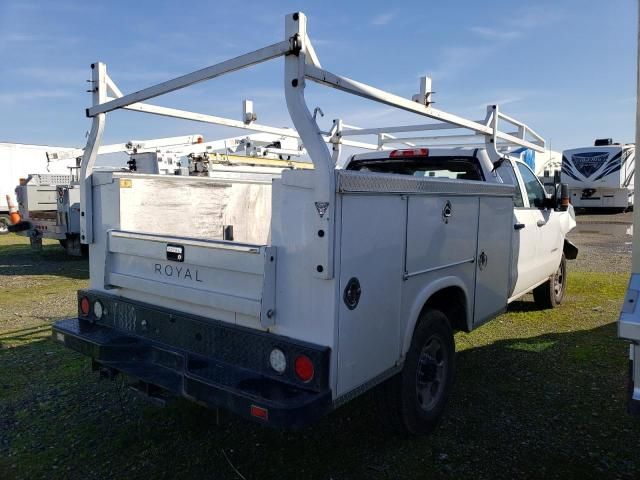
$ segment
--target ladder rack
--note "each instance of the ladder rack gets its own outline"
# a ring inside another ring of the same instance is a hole
[[[85,112],[93,121],[82,161],[81,180],[81,238],[84,243],[93,243],[91,181],[91,174],[103,135],[107,112],[122,109],[296,138],[300,138],[313,163],[313,179],[314,201],[318,213],[313,227],[326,232],[325,236],[314,239],[314,263],[319,266],[317,278],[332,278],[333,231],[334,221],[335,171],[343,146],[379,150],[396,143],[407,145],[423,142],[464,141],[483,141],[490,157],[496,161],[504,155],[498,150],[500,144],[516,145],[544,152],[544,140],[530,127],[501,112],[498,105],[488,105],[484,120],[471,120],[434,108],[431,103],[430,80],[422,78],[420,93],[408,99],[328,71],[322,67],[307,32],[307,18],[302,12],[285,15],[285,34],[283,40],[265,47],[129,94],[124,95],[107,73],[106,64],[92,63],[93,105]],[[280,57],[284,57],[284,89],[287,108],[295,128],[281,128],[255,123],[253,112],[238,120],[144,103],[153,98],[254,65]],[[347,125],[340,119],[335,120],[329,133],[321,130],[306,103],[304,92],[307,80],[434,120],[434,123],[368,128],[361,129]],[[448,137],[436,134],[443,130],[462,130],[466,133]],[[375,136],[375,142],[352,139],[352,137]],[[412,137],[394,138],[398,134],[414,133]],[[508,130],[500,129],[506,124]]]

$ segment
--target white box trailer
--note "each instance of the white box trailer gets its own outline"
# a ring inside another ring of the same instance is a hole
[[[21,179],[26,179],[29,174],[38,172],[52,174],[70,174],[69,168],[76,165],[75,158],[62,161],[55,161],[49,162],[46,154],[48,150],[72,151],[72,148],[14,143],[0,143],[0,231],[6,231],[9,220],[9,207],[6,200],[6,195],[9,195],[13,203],[17,205],[15,190]]]
[[[596,141],[594,146],[578,148],[563,151],[561,175],[561,181],[568,184],[570,193],[571,202],[575,207],[584,208],[599,208],[625,210],[633,206],[634,198],[635,144],[613,144],[610,139]]]
[[[535,299],[550,307],[560,304],[566,284],[566,261],[577,252],[563,237],[575,224],[571,208],[546,193],[533,172],[523,163],[498,153],[499,144],[507,143],[542,150],[545,141],[530,128],[489,105],[485,119],[473,121],[433,108],[427,80],[422,82],[420,94],[409,100],[322,69],[307,33],[304,14],[286,15],[284,41],[128,95],[121,93],[101,62],[93,64],[94,104],[87,111],[93,122],[81,170],[81,237],[90,246],[90,287],[78,292],[78,316],[54,323],[53,338],[92,358],[94,367],[108,374],[121,372],[134,378],[147,393],[169,392],[276,427],[301,427],[384,381],[386,416],[411,433],[429,432],[437,423],[451,390],[455,362],[453,330],[469,331],[494,317],[515,299],[533,290]],[[174,177],[93,170],[108,112],[122,108],[302,139],[314,169],[213,170],[210,177]],[[279,128],[147,104],[145,100],[277,57],[284,58],[284,88],[288,111],[296,129]],[[304,100],[305,81],[312,81],[435,120],[431,123],[358,129],[336,119],[330,132],[321,130]],[[447,140],[482,140],[483,148],[462,149],[415,145],[426,140],[436,142],[447,129],[471,133],[447,136]],[[344,145],[369,149],[373,152],[341,158]],[[169,226],[165,217],[171,207],[184,214]],[[348,137],[376,137],[374,143]],[[233,225],[233,241],[225,232]]]

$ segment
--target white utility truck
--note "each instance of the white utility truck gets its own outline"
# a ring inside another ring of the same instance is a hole
[[[57,239],[69,255],[80,256],[87,248],[82,248],[79,236],[80,230],[80,188],[78,177],[83,150],[79,149],[64,149],[43,152],[50,165],[67,165],[66,174],[40,173],[29,173],[15,189],[21,222],[15,225],[9,225],[8,230],[29,237],[32,248],[38,249],[42,248],[42,238]],[[177,167],[172,164],[177,160],[173,154],[163,154],[158,152],[158,148],[189,146],[202,143],[203,138],[200,134],[187,136],[171,137],[149,140],[133,140],[123,143],[101,146],[98,154],[110,154],[122,152],[129,154],[128,169],[149,173],[173,173]]]
[[[434,428],[451,392],[455,366],[454,330],[470,331],[504,311],[509,302],[533,290],[538,303],[549,308],[561,303],[566,285],[566,261],[578,252],[564,237],[575,224],[568,198],[546,195],[535,174],[525,165],[498,152],[504,143],[542,150],[545,142],[530,128],[489,105],[485,119],[473,121],[433,108],[428,79],[423,79],[420,93],[409,100],[322,69],[307,33],[304,13],[286,15],[284,39],[270,46],[125,96],[121,93],[101,62],[93,64],[93,105],[86,112],[93,122],[82,163],[81,239],[90,246],[90,287],[78,292],[78,316],[54,323],[53,338],[92,358],[94,367],[107,375],[121,373],[133,378],[147,395],[175,394],[276,427],[301,428],[380,383],[386,418],[408,432],[425,433]],[[301,139],[314,168],[215,170],[207,177],[152,175],[93,169],[108,113],[120,108]],[[277,57],[283,57],[285,99],[294,129],[267,126],[149,104],[145,100]],[[329,131],[321,130],[305,101],[305,85],[309,80],[425,117],[436,122],[357,129],[337,119]],[[482,148],[453,148],[440,145],[461,141],[480,143]],[[341,153],[344,146],[372,150],[343,159]],[[463,133],[440,137],[452,129]]]
[[[26,179],[29,174],[35,172],[42,172],[52,175],[69,173],[69,167],[75,166],[75,160],[71,159],[61,162],[49,162],[46,154],[47,150],[56,149],[63,151],[71,151],[75,149],[70,148],[14,143],[0,143],[0,233],[8,233],[9,217],[9,206],[6,200],[7,194],[12,203],[16,205],[15,189],[22,179]]]
[[[585,147],[567,150],[563,151],[561,174],[561,181],[569,186],[569,190],[571,202],[574,207],[589,208],[615,209],[624,211],[633,206],[634,198],[635,144],[616,144],[609,139],[597,139],[592,147]]]

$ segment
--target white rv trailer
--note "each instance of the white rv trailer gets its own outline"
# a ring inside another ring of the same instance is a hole
[[[575,225],[571,207],[548,195],[528,166],[499,152],[502,143],[543,150],[545,141],[528,126],[502,113],[497,105],[489,105],[484,119],[474,121],[433,108],[428,80],[423,80],[420,93],[409,100],[323,69],[308,37],[304,13],[286,15],[283,41],[128,95],[122,95],[102,63],[93,64],[93,106],[86,111],[93,121],[81,170],[81,237],[90,247],[90,287],[78,293],[78,317],[55,322],[53,338],[91,357],[97,370],[133,376],[148,393],[169,392],[276,427],[302,427],[384,381],[385,416],[413,434],[427,432],[436,426],[451,389],[455,364],[453,330],[470,331],[504,310],[509,302],[532,290],[539,304],[552,308],[561,302],[566,284],[566,261],[577,253],[564,236]],[[301,139],[315,168],[275,171],[214,171],[211,177],[166,176],[93,169],[108,113],[121,108]],[[147,104],[148,99],[275,58],[283,58],[285,99],[295,129],[273,127]],[[305,82],[312,81],[428,118],[436,122],[357,129],[338,119],[329,133],[321,130],[305,104]],[[179,222],[165,222],[166,208],[158,208],[157,199],[183,213]],[[373,152],[341,158],[344,145],[368,149]],[[451,142],[481,140],[483,148],[452,148]],[[229,225],[234,227],[233,241],[224,235]],[[442,138],[448,130],[464,132]],[[374,136],[375,141],[349,139]]]
[[[70,174],[69,168],[76,165],[75,158],[61,161],[49,161],[46,152],[53,149],[61,151],[74,151],[70,148],[14,143],[0,143],[0,233],[6,232],[9,224],[9,207],[6,201],[6,196],[9,195],[12,202],[17,206],[17,200],[15,196],[15,187],[20,184],[20,179],[26,179],[30,173],[39,172],[53,174]]]
[[[610,139],[596,140],[594,147],[583,147],[563,151],[561,174],[561,181],[568,184],[571,202],[574,207],[589,208],[601,208],[625,210],[633,206],[634,198],[635,144],[613,144]]]

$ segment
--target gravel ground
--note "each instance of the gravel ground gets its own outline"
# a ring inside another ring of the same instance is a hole
[[[579,249],[578,258],[570,263],[569,267],[578,271],[628,273],[631,268],[632,230],[632,212],[614,214],[577,214],[577,227],[567,236]]]

